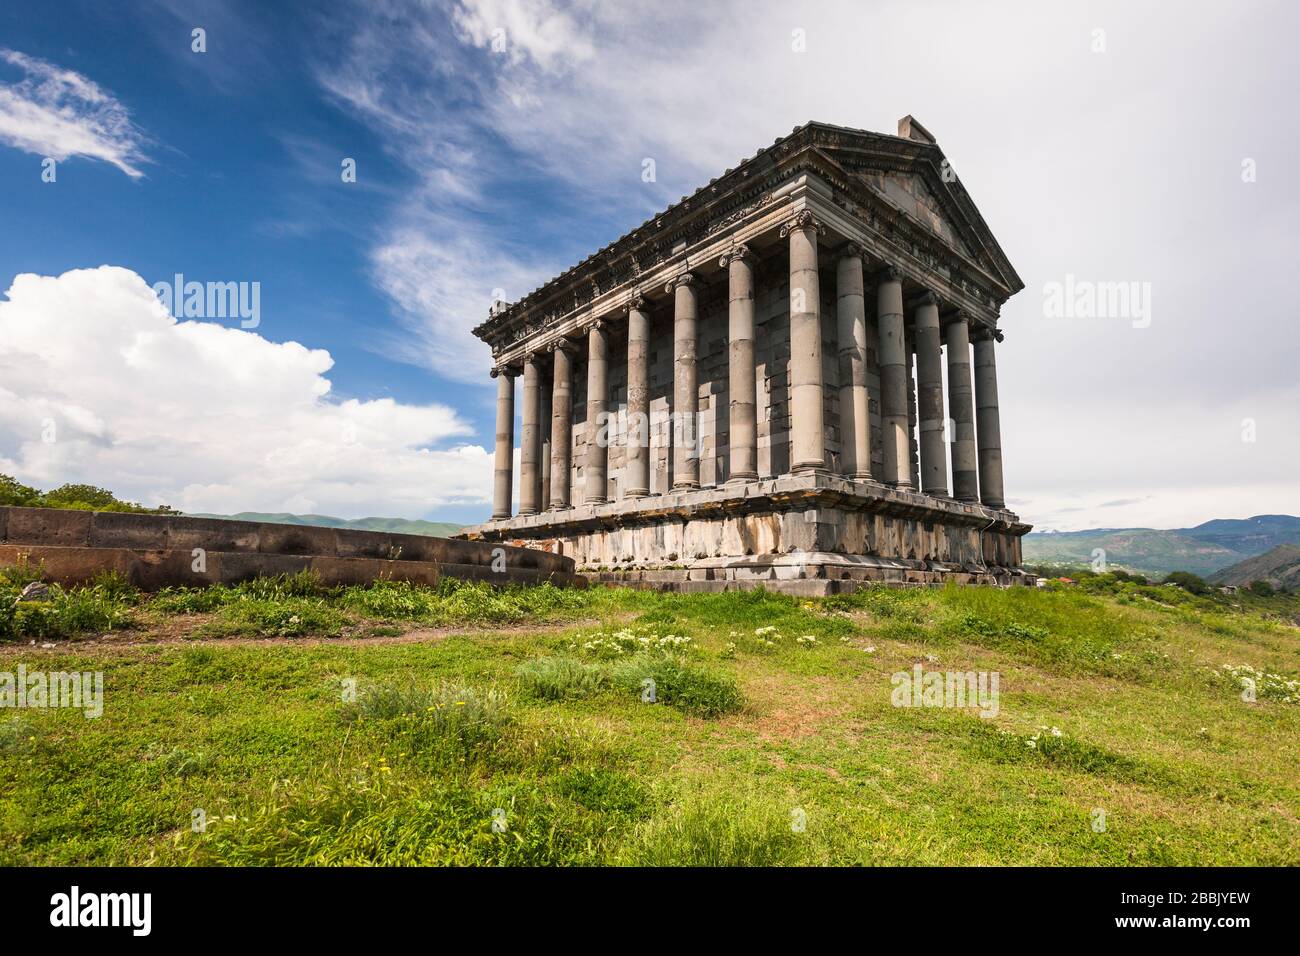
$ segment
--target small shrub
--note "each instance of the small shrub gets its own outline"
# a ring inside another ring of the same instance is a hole
[[[566,656],[554,656],[535,659],[519,666],[517,674],[524,692],[536,698],[553,701],[585,698],[595,695],[610,685],[608,676],[601,667],[587,664],[575,658]]]
[[[575,767],[560,776],[557,781],[558,792],[586,809],[602,813],[629,815],[641,815],[645,810],[648,797],[644,787],[624,774],[602,768],[587,768]]]
[[[209,636],[248,635],[275,637],[288,637],[308,635],[337,636],[350,621],[349,617],[320,598],[257,598],[243,597],[220,606],[216,620],[204,626],[204,633]]]
[[[714,718],[739,711],[743,705],[743,696],[733,679],[692,664],[667,658],[663,659],[646,658],[629,660],[618,665],[613,672],[614,684],[620,688],[640,695],[646,691],[646,680],[652,681],[655,700],[672,706],[692,716]]]
[[[503,735],[514,722],[505,695],[492,687],[485,690],[449,684],[440,684],[429,689],[412,685],[385,685],[370,689],[345,714],[345,719],[368,718],[384,722],[389,733],[413,753],[448,755],[463,759],[484,755],[502,743]]]

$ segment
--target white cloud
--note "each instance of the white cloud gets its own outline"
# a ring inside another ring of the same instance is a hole
[[[1273,7],[1270,31],[1218,4],[1195,4],[1195,14],[1175,19],[1133,4],[1099,3],[1082,12],[1024,0],[990,10],[963,4],[734,2],[523,6],[507,0],[459,0],[413,14],[359,23],[346,61],[357,104],[415,169],[450,169],[466,199],[431,190],[430,215],[403,222],[438,245],[437,255],[419,256],[398,229],[384,238],[379,261],[402,260],[403,270],[378,269],[380,287],[393,292],[468,274],[472,285],[497,285],[492,275],[550,278],[582,258],[539,242],[530,257],[517,242],[547,223],[450,242],[458,222],[484,218],[478,200],[503,182],[555,183],[585,215],[615,207],[627,229],[809,119],[892,133],[896,119],[911,112],[932,129],[1027,285],[1003,311],[1007,340],[999,354],[1007,489],[1027,520],[1059,527],[1190,524],[1219,515],[1295,510],[1300,497],[1300,403],[1294,383],[1300,348],[1291,317],[1291,223],[1300,212],[1300,189],[1287,173],[1300,142],[1297,125],[1274,121],[1299,78],[1288,39],[1298,25],[1296,11]],[[1088,281],[1150,281],[1156,310],[1149,329],[1120,322],[1051,320],[1043,315],[1042,288],[1069,273]],[[429,294],[408,316],[433,339],[448,342],[478,377],[487,352],[443,333],[482,321],[482,301]],[[427,64],[427,86],[401,78],[402,62]],[[1258,442],[1244,443],[1238,434],[1245,418],[1259,421]],[[1258,182],[1243,184],[1239,172],[1246,157],[1259,164]],[[643,157],[655,158],[659,183],[640,182]],[[508,56],[491,52],[492,30],[505,29]],[[1091,52],[1097,27],[1106,30],[1106,52]],[[1186,62],[1219,63],[1217,70],[1188,73]],[[806,53],[795,50],[794,30],[804,31]],[[514,212],[488,207],[498,220]]]
[[[133,123],[125,106],[95,83],[79,73],[9,49],[0,49],[0,60],[22,72],[23,78],[14,83],[0,83],[0,142],[37,155],[62,161],[74,156],[81,156],[110,163],[132,178],[144,176],[138,165],[147,161],[143,149],[145,138],[141,130]]]
[[[329,353],[293,342],[274,343],[252,332],[207,322],[174,320],[141,277],[124,268],[104,266],[51,276],[17,275],[0,307],[0,471],[43,487],[77,480],[108,487],[123,497],[195,511],[226,513],[240,510],[316,512],[352,517],[371,515],[423,516],[443,504],[483,503],[491,486],[492,457],[484,448],[456,441],[472,430],[454,411],[442,405],[409,405],[388,399],[332,401]],[[55,441],[42,440],[52,422]]]

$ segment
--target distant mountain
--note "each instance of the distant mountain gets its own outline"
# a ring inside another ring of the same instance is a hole
[[[1130,529],[1101,529],[1085,531],[1031,533],[1024,538],[1024,560],[1029,563],[1091,563],[1094,549],[1105,549],[1107,563],[1147,573],[1164,573],[1180,569],[1206,576],[1285,544],[1300,544],[1300,518],[1287,515],[1261,515],[1247,519],[1215,519],[1192,528],[1164,530],[1138,528]]]
[[[195,517],[203,517],[349,529],[425,535],[439,537],[448,537],[460,532],[464,526],[454,523],[394,518],[372,517],[356,519],[343,519],[330,516],[310,514],[240,512],[230,515],[208,514],[196,514]]]
[[[1289,544],[1281,544],[1262,554],[1245,560],[1217,572],[1208,579],[1214,584],[1245,586],[1257,580],[1267,581],[1276,588],[1291,590],[1300,590],[1300,546]]]

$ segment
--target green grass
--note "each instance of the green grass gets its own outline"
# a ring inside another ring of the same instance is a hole
[[[1300,726],[1300,633],[1287,598],[1227,604],[1128,584],[1053,589],[874,589],[820,601],[756,592],[678,595],[623,590],[491,589],[468,585],[328,589],[309,578],[281,578],[232,587],[141,596],[114,579],[55,595],[20,626],[47,619],[55,649],[32,648],[28,630],[0,645],[0,670],[103,670],[104,716],[61,710],[0,711],[0,864],[395,864],[594,865],[1041,864],[1300,864],[1300,791],[1295,772]],[[891,675],[919,664],[929,671],[996,672],[1001,680],[998,714],[985,720],[975,710],[892,706]],[[83,641],[128,626],[133,644]],[[412,631],[411,639],[356,640]]]

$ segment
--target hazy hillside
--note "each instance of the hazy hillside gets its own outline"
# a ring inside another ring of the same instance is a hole
[[[1209,580],[1217,584],[1245,586],[1256,580],[1265,580],[1275,587],[1290,590],[1300,589],[1300,546],[1283,544],[1255,557],[1250,558],[1217,572]]]
[[[1163,530],[1153,529],[1101,529],[1077,532],[1033,533],[1024,538],[1024,558],[1027,563],[1089,563],[1095,548],[1104,548],[1108,563],[1150,573],[1164,573],[1174,570],[1186,570],[1205,576],[1285,544],[1300,544],[1300,518],[1287,515],[1261,515],[1246,519],[1215,519],[1192,528]]]
[[[194,516],[301,525],[390,532],[445,537],[459,533],[463,526],[455,523],[395,518],[371,517],[356,519],[343,519],[330,516],[307,514],[242,512],[231,515],[201,514]]]

